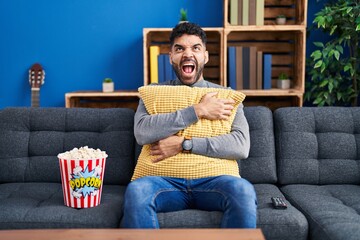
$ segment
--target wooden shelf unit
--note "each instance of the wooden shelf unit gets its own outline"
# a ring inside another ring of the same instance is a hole
[[[259,51],[272,54],[272,89],[266,90],[258,89],[254,90],[244,89],[236,89],[248,95],[245,101],[245,106],[263,105],[273,109],[285,106],[302,106],[305,87],[306,21],[307,23],[307,0],[265,0],[264,19],[264,25],[260,26],[251,25],[247,26],[237,25],[231,25],[228,20],[229,14],[229,4],[230,0],[224,0],[224,28],[204,28],[208,38],[207,48],[210,54],[210,62],[205,66],[204,73],[204,78],[218,84],[224,86],[228,86],[227,57],[227,52],[228,46],[256,46]],[[144,85],[148,85],[150,72],[149,63],[149,47],[152,45],[158,45],[162,54],[169,53],[169,38],[172,28],[143,28],[144,74]],[[276,89],[276,80],[281,72],[286,72],[292,81],[290,90]],[[275,25],[275,19],[278,14],[282,14],[287,17],[287,21],[286,25]]]
[[[139,93],[136,91],[122,91],[117,91],[112,92],[92,91],[79,91],[67,93],[65,95],[65,107],[68,108],[80,107],[95,108],[115,108],[119,107],[126,108],[131,108],[135,110],[137,109],[139,98]]]
[[[264,19],[264,27],[274,25],[278,27],[287,27],[306,26],[307,20],[307,12],[308,0],[265,0]],[[224,28],[230,29],[240,27],[252,27],[250,26],[245,26],[231,25],[229,22],[229,6],[230,0],[224,0]],[[281,14],[286,16],[287,21],[285,26],[280,26],[275,24],[276,17]]]
[[[205,65],[204,72],[204,78],[217,84],[224,85],[224,70],[223,33],[223,28],[203,28],[207,36],[207,49],[209,52],[209,62]],[[170,43],[169,39],[172,29],[173,28],[143,28],[143,47],[144,75],[144,85],[150,84],[149,48],[150,46],[155,45],[160,46],[160,54],[168,54],[170,51]]]
[[[224,65],[227,66],[228,52],[227,50],[229,46],[255,46],[258,51],[272,54],[272,89],[267,90],[255,89],[257,90],[237,89],[248,95],[244,102],[245,106],[264,105],[273,109],[286,106],[302,106],[305,86],[305,65],[306,43],[307,0],[265,0],[264,21],[264,25],[261,26],[251,25],[244,26],[240,25],[231,25],[229,22],[229,4],[230,0],[224,0]],[[276,80],[281,72],[287,73],[291,80],[291,88],[287,90],[276,89]],[[286,25],[275,25],[275,19],[278,14],[282,14],[287,17],[287,21]],[[228,86],[227,78],[229,73],[224,70],[224,86]]]

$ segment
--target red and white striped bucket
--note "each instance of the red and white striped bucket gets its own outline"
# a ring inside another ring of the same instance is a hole
[[[69,207],[78,208],[88,208],[97,206],[100,204],[102,191],[105,166],[106,158],[100,158],[102,159],[75,160],[59,159],[60,169],[64,199],[64,204]]]

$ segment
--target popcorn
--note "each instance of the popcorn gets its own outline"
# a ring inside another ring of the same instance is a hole
[[[58,158],[63,159],[73,159],[77,160],[84,159],[92,159],[107,158],[108,156],[105,151],[101,151],[100,149],[96,149],[90,148],[87,146],[83,146],[85,147],[75,148],[69,151],[67,151],[63,153],[58,154]],[[76,169],[80,172],[83,170],[81,169]]]
[[[89,148],[87,145],[83,147],[77,148],[58,154],[61,178],[64,198],[64,204],[69,207],[78,208],[86,208],[98,206],[100,204],[106,161],[108,156],[104,150]]]

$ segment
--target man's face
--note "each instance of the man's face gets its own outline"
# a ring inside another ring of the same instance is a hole
[[[189,35],[185,34],[180,37],[176,38],[170,52],[170,61],[177,76],[182,83],[186,85],[191,85],[203,78],[203,72],[204,66],[208,61],[208,52],[205,47],[201,40],[198,36],[194,35]]]

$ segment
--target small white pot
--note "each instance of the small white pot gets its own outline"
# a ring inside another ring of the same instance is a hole
[[[104,92],[114,92],[114,84],[113,82],[107,83],[108,82],[104,82],[102,83],[103,91]]]
[[[286,79],[284,80],[277,80],[277,88],[282,89],[289,89],[290,87],[290,79]]]
[[[279,25],[284,25],[286,22],[286,18],[276,18],[276,24]]]

